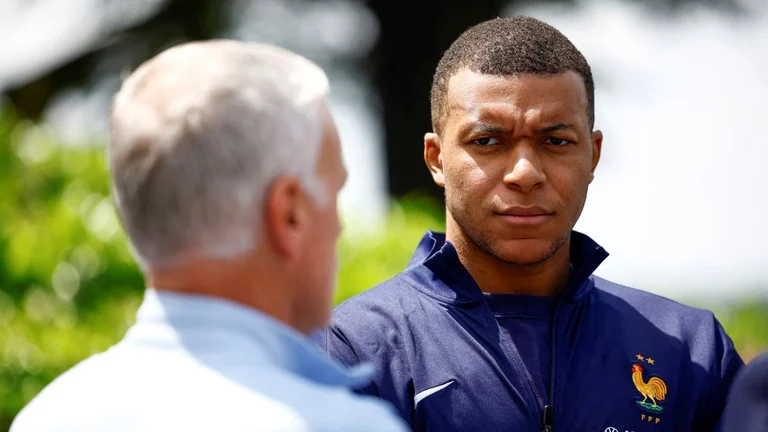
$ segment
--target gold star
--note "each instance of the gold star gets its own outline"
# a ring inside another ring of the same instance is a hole
[[[643,361],[644,359],[644,358],[641,354],[637,354],[636,356],[638,360]]]
[[[653,365],[655,361],[652,358],[648,357],[647,360],[648,363]]]

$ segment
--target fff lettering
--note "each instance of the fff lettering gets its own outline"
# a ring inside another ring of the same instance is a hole
[[[651,423],[659,424],[661,420],[661,419],[657,417],[655,418],[651,416],[644,414],[641,415],[641,420],[644,421]]]

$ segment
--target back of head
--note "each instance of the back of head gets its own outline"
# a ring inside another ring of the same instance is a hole
[[[431,92],[431,110],[433,130],[439,134],[446,111],[446,98],[450,78],[463,69],[468,69],[474,72],[492,75],[505,75],[528,74],[546,75],[561,74],[572,70],[583,78],[588,99],[590,124],[594,124],[594,86],[591,70],[585,58],[563,34],[553,27],[539,20],[528,17],[514,17],[489,20],[469,28],[447,50],[438,64],[433,80]]]
[[[319,200],[322,193],[313,177],[323,135],[323,110],[329,82],[321,69],[304,58],[274,46],[227,41],[210,41],[184,44],[167,50],[139,67],[125,82],[115,98],[110,120],[109,157],[115,199],[126,230],[138,256],[144,265],[160,266],[178,261],[191,252],[213,258],[228,258],[252,249],[257,238],[258,213],[270,182],[282,174],[300,176],[305,187]]]

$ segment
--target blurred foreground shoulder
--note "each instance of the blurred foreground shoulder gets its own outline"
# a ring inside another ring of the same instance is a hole
[[[397,414],[393,406],[387,402],[372,396],[358,395],[347,392],[343,392],[333,399],[335,408],[329,409],[326,418],[327,422],[323,421],[316,421],[317,428],[310,428],[315,432],[357,432],[361,431],[380,432],[404,432],[408,430],[406,424]]]
[[[724,416],[724,431],[753,432],[759,432],[768,431],[768,353],[764,353],[749,363],[737,377],[730,393]]]

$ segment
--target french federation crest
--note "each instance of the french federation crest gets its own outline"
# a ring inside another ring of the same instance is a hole
[[[632,380],[635,387],[643,399],[636,400],[636,404],[647,411],[655,413],[660,413],[665,410],[659,403],[664,401],[667,396],[667,386],[664,380],[656,376],[647,377],[650,375],[640,363],[654,365],[655,361],[651,357],[646,358],[639,354],[635,357],[637,357],[638,362],[633,364],[631,369],[632,373]]]

